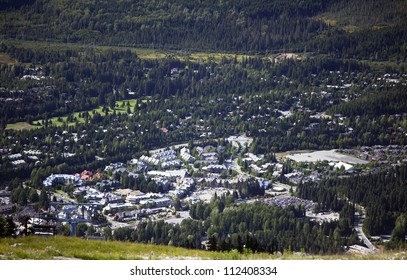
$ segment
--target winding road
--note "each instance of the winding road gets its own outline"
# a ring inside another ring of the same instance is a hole
[[[363,223],[365,216],[365,208],[359,205],[355,205],[361,209],[362,215],[360,216],[358,212],[359,211],[355,211],[355,217],[354,226],[358,236],[363,242],[367,248],[368,249],[364,251],[370,254],[375,253],[378,251],[377,249],[371,242],[367,237],[363,231]]]

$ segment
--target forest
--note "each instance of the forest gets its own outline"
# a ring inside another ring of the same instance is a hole
[[[18,9],[16,13],[10,14],[4,13],[3,22],[0,26],[3,37],[21,40],[42,40],[75,43],[117,46],[140,46],[163,49],[172,49],[263,53],[286,51],[317,52],[339,57],[386,60],[391,59],[406,60],[406,13],[401,0],[387,1],[278,1],[210,1],[116,0],[114,5],[109,1],[52,1],[39,0],[27,2],[21,7],[21,1],[13,2],[6,1],[0,9]],[[380,28],[370,32],[376,25]],[[14,20],[7,20],[8,15]],[[21,24],[27,21],[31,24]]]
[[[230,194],[219,197],[215,196],[210,203],[197,203],[190,209],[191,219],[184,220],[181,224],[172,225],[160,221],[156,222],[148,221],[139,223],[136,229],[126,228],[116,230],[111,237],[116,240],[142,242],[156,244],[174,245],[189,248],[195,248],[202,249],[202,242],[206,236],[208,250],[219,251],[237,250],[239,252],[262,252],[273,253],[305,252],[313,254],[333,254],[343,252],[343,246],[358,243],[356,235],[352,232],[351,227],[344,216],[337,222],[327,222],[322,224],[311,222],[305,218],[304,209],[293,207],[283,209],[279,207],[259,203],[234,205],[234,195]]]
[[[405,226],[405,214],[407,210],[407,191],[405,187],[405,183],[407,179],[407,168],[406,164],[388,169],[379,172],[342,178],[330,178],[317,185],[309,184],[299,185],[298,196],[316,201],[321,209],[337,209],[339,205],[343,204],[346,198],[355,205],[360,205],[364,207],[366,211],[366,218],[363,225],[365,232],[373,236],[383,234],[392,234],[392,242],[388,246],[390,247],[405,242],[399,238],[407,234],[407,229]],[[397,231],[392,231],[397,225]]]

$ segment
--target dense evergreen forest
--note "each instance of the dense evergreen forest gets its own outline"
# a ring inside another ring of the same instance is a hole
[[[402,1],[331,1],[201,1],[125,0],[107,1],[52,1],[38,0],[27,2],[14,14],[4,14],[1,31],[3,38],[13,38],[27,40],[54,40],[63,42],[110,45],[145,46],[150,48],[225,51],[263,53],[279,51],[306,51],[319,52],[342,57],[386,60],[390,58],[406,60],[406,12]],[[21,2],[4,2],[2,8],[20,8]],[[31,24],[21,24],[27,21]],[[375,27],[375,32],[370,31]]]
[[[318,202],[321,209],[336,209],[348,199],[354,204],[358,204],[366,208],[366,218],[363,225],[365,231],[371,235],[390,234],[393,232],[392,241],[389,246],[392,246],[403,241],[401,237],[407,234],[407,229],[405,226],[405,214],[407,210],[407,192],[405,183],[407,179],[407,165],[400,165],[402,166],[391,168],[376,173],[340,178],[330,178],[317,185],[311,184],[300,185],[298,190],[299,196],[307,199],[311,199]],[[392,231],[398,223],[397,231]]]
[[[394,90],[389,90],[386,94],[374,93],[368,94],[361,97],[355,99],[348,103],[341,103],[335,106],[331,107],[328,111],[332,114],[339,113],[349,117],[364,116],[391,115],[400,114],[405,113],[405,109],[407,108],[407,92],[405,88]]]
[[[273,253],[306,252],[316,254],[328,254],[339,253],[343,251],[343,246],[358,243],[356,235],[352,231],[344,216],[339,222],[324,223],[320,225],[305,218],[304,209],[292,207],[286,209],[261,203],[233,205],[235,195],[229,195],[215,197],[207,204],[201,202],[194,204],[190,211],[192,219],[184,220],[181,224],[173,225],[161,221],[157,222],[148,221],[140,223],[136,229],[124,228],[115,231],[112,237],[116,240],[145,242],[146,243],[172,245],[190,248],[202,248],[202,241],[207,237],[207,249],[211,250],[228,251],[234,249],[240,252],[264,252]]]

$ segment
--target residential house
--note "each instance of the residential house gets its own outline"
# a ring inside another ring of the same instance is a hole
[[[206,166],[202,168],[202,171],[207,172],[220,173],[227,170],[227,167],[224,165],[215,164],[211,164],[211,165]]]
[[[180,155],[182,159],[183,160],[189,163],[193,163],[195,160],[195,158],[190,154],[190,150],[188,148],[184,147],[180,150]]]
[[[93,181],[93,172],[86,170],[85,170],[80,173],[80,177],[83,181],[87,181],[89,182]]]
[[[57,184],[61,184],[66,185],[71,184],[75,186],[80,186],[84,184],[83,180],[78,176],[66,174],[53,174],[49,176],[43,181],[43,185],[46,187],[51,187]]]

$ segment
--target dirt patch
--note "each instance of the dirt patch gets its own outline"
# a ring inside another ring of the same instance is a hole
[[[282,53],[278,54],[272,58],[269,59],[274,61],[274,63],[280,63],[287,60],[301,60],[301,57],[299,55],[292,53]]]
[[[17,61],[9,56],[9,55],[5,53],[1,53],[0,51],[0,64],[2,64],[13,65],[17,63]]]

